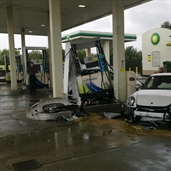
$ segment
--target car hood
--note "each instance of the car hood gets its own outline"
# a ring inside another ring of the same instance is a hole
[[[146,106],[167,106],[171,104],[171,90],[141,90],[137,92],[136,93],[136,99],[137,105]]]

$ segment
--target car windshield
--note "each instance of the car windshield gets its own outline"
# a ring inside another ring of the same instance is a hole
[[[142,89],[160,89],[158,90],[163,89],[169,89],[170,91],[171,87],[171,76],[152,76],[150,77],[149,77],[143,86]]]

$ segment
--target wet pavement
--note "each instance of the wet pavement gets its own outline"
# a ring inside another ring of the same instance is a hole
[[[30,95],[22,84],[19,86],[21,91],[10,92],[10,86],[0,85],[0,166],[0,171],[14,171],[12,164],[24,161],[35,159],[40,163],[41,167],[40,169],[36,169],[35,171],[152,171],[171,171],[171,128],[147,129],[143,127],[126,122],[120,119],[121,118],[109,120],[101,115],[94,113],[90,113],[89,116],[81,117],[79,119],[72,122],[61,122],[61,123],[54,121],[49,122],[28,120],[25,115],[25,112],[29,107],[43,98],[51,97],[52,95],[50,89],[37,90],[36,94]]]

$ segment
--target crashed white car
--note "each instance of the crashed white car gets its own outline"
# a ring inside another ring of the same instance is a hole
[[[171,122],[171,73],[161,73],[157,74],[154,74],[149,77],[139,91],[138,91],[133,94],[128,98],[126,103],[127,107],[125,114],[129,115],[134,122],[138,122],[139,121],[148,119],[154,121],[158,120],[161,121]]]

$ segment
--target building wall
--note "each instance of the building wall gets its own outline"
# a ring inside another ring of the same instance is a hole
[[[142,39],[142,60],[143,66],[142,71],[143,69],[143,75],[150,75],[157,71],[160,66],[163,66],[163,61],[171,61],[171,47],[166,46],[166,43],[170,41],[171,38],[169,37],[171,34],[171,30],[163,28],[157,28],[148,31],[143,34]]]

